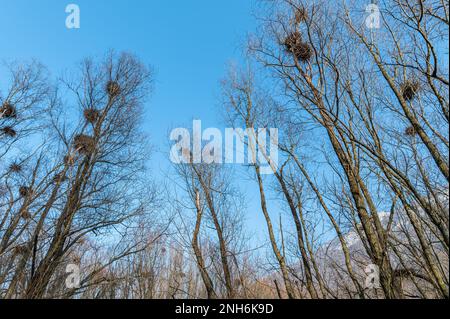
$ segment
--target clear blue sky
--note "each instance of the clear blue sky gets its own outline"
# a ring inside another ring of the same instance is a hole
[[[134,52],[144,63],[152,65],[156,72],[155,90],[147,106],[145,128],[158,152],[154,154],[151,164],[156,179],[163,178],[161,172],[167,168],[168,134],[170,129],[180,125],[189,125],[193,119],[201,119],[205,127],[222,127],[220,115],[218,111],[219,81],[225,75],[228,64],[241,59],[247,33],[255,30],[256,22],[253,14],[254,0],[229,0],[225,1],[203,0],[90,0],[42,0],[38,1],[22,0],[0,0],[0,61],[14,59],[20,61],[34,58],[46,65],[55,77],[67,69],[74,69],[81,59],[88,56],[102,56],[109,49]],[[249,206],[248,219],[253,231],[261,235],[265,234],[265,226],[260,212],[258,195],[248,194]],[[81,13],[81,28],[69,30],[65,25],[66,16],[65,9],[70,2],[79,5]],[[240,180],[243,189],[257,189],[248,187],[248,181]]]
[[[21,60],[35,58],[42,62],[56,75],[66,68],[71,68],[85,56],[101,56],[109,49],[130,51],[138,55],[144,62],[153,66],[156,71],[156,86],[149,108],[151,117],[146,128],[156,140],[164,138],[169,126],[189,122],[193,117],[202,119],[208,124],[214,125],[217,104],[218,82],[225,72],[227,63],[240,57],[246,33],[254,28],[251,1],[235,0],[220,1],[202,0],[175,0],[171,1],[155,0],[148,1],[142,0],[129,1],[121,0],[74,0],[68,1],[56,0],[31,1],[27,0],[0,0],[0,59],[13,59]],[[79,4],[81,12],[81,28],[69,30],[65,27],[65,6],[71,3]]]

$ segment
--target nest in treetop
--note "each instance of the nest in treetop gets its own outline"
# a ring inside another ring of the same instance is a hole
[[[21,217],[22,218],[26,220],[32,219],[31,218],[32,216],[30,212],[26,210],[24,210],[23,212],[22,210]]]
[[[291,33],[286,37],[284,41],[284,45],[287,51],[289,52],[293,52],[298,43],[299,43],[302,41],[302,37],[300,33],[301,32],[296,31],[292,33]]]
[[[306,62],[306,61],[310,60],[313,54],[311,46],[308,43],[300,42],[295,49],[294,53],[298,60],[302,62]]]
[[[311,46],[307,43],[302,41],[302,37],[299,31],[295,31],[287,36],[284,42],[284,45],[287,51],[292,54],[301,62],[305,62],[311,59],[313,52]]]
[[[57,174],[56,174],[53,179],[54,182],[57,183],[62,183],[66,181],[67,179],[66,175],[62,172]]]
[[[15,118],[17,114],[16,110],[14,106],[7,102],[5,102],[0,108],[0,118]]]
[[[415,136],[417,133],[414,127],[411,126],[411,127],[406,128],[405,131],[405,135],[411,137]]]
[[[8,136],[14,138],[17,134],[17,132],[10,126],[6,126],[2,128],[1,131],[5,136]]]
[[[403,97],[406,101],[410,101],[414,99],[420,89],[420,83],[416,80],[408,80],[401,85],[401,93]]]
[[[74,145],[76,150],[81,154],[88,155],[93,153],[95,149],[95,142],[94,140],[91,136],[80,134],[74,137]]]
[[[84,110],[83,113],[85,119],[88,123],[95,124],[98,120],[100,116],[100,112],[97,110],[93,108],[88,108]]]
[[[20,196],[25,197],[29,196],[31,194],[31,190],[30,187],[25,186],[21,186],[19,189],[19,192]]]
[[[22,166],[20,164],[16,163],[12,163],[9,167],[9,171],[13,173],[20,173],[22,170]]]
[[[107,84],[106,89],[110,97],[115,97],[119,95],[121,91],[120,85],[117,82],[113,81],[109,81]]]
[[[299,24],[306,21],[308,16],[305,8],[297,8],[295,14],[295,20],[296,24]]]

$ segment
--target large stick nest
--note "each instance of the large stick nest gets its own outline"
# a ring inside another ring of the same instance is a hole
[[[401,93],[403,97],[406,101],[412,101],[416,96],[420,89],[420,83],[416,80],[408,80],[402,84],[401,87]]]
[[[19,189],[19,193],[21,197],[27,197],[31,195],[32,193],[32,191],[30,187],[26,186],[21,186]]]
[[[109,81],[106,86],[106,90],[110,97],[112,98],[117,96],[121,93],[121,89],[119,84],[115,81]]]
[[[74,144],[76,151],[77,151],[81,154],[87,155],[92,154],[95,150],[95,141],[93,137],[86,135],[80,134],[74,137]]]
[[[0,118],[14,118],[17,116],[17,112],[15,107],[11,104],[9,102],[5,102],[0,108]]]
[[[3,134],[4,135],[12,138],[16,137],[17,133],[11,126],[6,126],[0,129]]]
[[[302,36],[301,36],[300,32],[296,31],[286,37],[283,44],[284,44],[286,51],[292,54],[301,62],[306,62],[311,59],[313,55],[313,51],[310,45],[302,40]]]

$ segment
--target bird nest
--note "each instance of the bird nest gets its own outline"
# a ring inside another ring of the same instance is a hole
[[[416,135],[417,133],[417,132],[414,127],[410,126],[411,127],[406,128],[404,134],[407,136],[412,137]]]
[[[83,114],[85,119],[88,123],[95,124],[98,120],[100,116],[100,112],[97,110],[93,108],[88,108],[83,111]]]
[[[25,220],[28,220],[32,218],[32,216],[30,212],[26,210],[23,210],[21,213],[21,218]]]
[[[32,191],[30,187],[26,186],[21,186],[19,189],[19,193],[21,197],[27,197],[31,195]]]
[[[80,134],[74,137],[74,146],[77,152],[81,154],[86,155],[92,154],[95,150],[95,141],[93,137],[86,135]]]
[[[16,163],[12,163],[9,167],[9,171],[13,173],[20,173],[22,170],[22,166],[20,164]]]
[[[57,184],[65,182],[67,179],[66,175],[62,172],[61,172],[57,174],[56,174],[53,179],[54,183],[58,183]]]
[[[120,86],[117,82],[113,81],[109,81],[107,84],[106,89],[107,92],[111,98],[114,97],[118,96],[121,92],[121,90]]]
[[[302,41],[302,37],[300,33],[301,32],[296,31],[294,32],[289,34],[284,40],[284,44],[286,51],[291,52],[293,52],[298,43],[299,43]]]
[[[11,104],[7,102],[5,102],[0,108],[0,118],[15,118],[17,115],[16,108]]]
[[[401,93],[403,98],[407,101],[412,101],[416,96],[420,89],[420,83],[416,80],[408,80],[401,85]]]
[[[296,31],[287,36],[284,41],[284,44],[286,51],[292,54],[296,57],[298,61],[302,62],[306,62],[310,60],[313,54],[311,46],[307,43],[303,41],[300,32]]]
[[[307,12],[305,8],[299,8],[295,10],[295,14],[294,19],[297,25],[298,24],[299,24],[306,21],[308,17],[308,16]]]
[[[4,135],[12,138],[16,137],[17,133],[11,126],[6,126],[2,128],[1,127],[1,131],[3,134]]]

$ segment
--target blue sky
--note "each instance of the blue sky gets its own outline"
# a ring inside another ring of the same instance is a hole
[[[254,28],[251,1],[234,0],[226,1],[195,0],[189,1],[172,1],[154,0],[150,1],[98,0],[94,1],[80,0],[75,1],[49,0],[38,1],[20,0],[0,0],[0,30],[2,39],[0,43],[0,58],[23,60],[35,58],[45,64],[55,76],[67,68],[72,68],[85,56],[101,56],[109,49],[130,51],[136,54],[146,63],[153,66],[156,72],[156,81],[155,90],[148,107],[150,116],[146,129],[156,141],[165,137],[169,126],[189,122],[194,118],[200,118],[208,125],[215,125],[217,120],[217,98],[219,91],[218,83],[225,73],[227,63],[240,58],[246,33]],[[79,5],[81,13],[81,28],[69,30],[65,26],[66,13],[65,8],[68,3],[75,3]]]
[[[36,59],[46,65],[55,78],[66,70],[74,70],[78,62],[85,57],[101,57],[110,49],[135,53],[145,63],[152,66],[155,71],[155,89],[146,107],[145,130],[149,135],[156,150],[150,164],[156,179],[163,179],[168,166],[167,154],[169,150],[168,133],[173,127],[190,125],[193,119],[201,119],[204,127],[222,127],[218,103],[220,92],[219,80],[225,76],[228,64],[241,60],[247,33],[255,30],[256,22],[253,13],[254,1],[236,0],[219,1],[203,0],[175,0],[171,1],[155,0],[148,1],[140,0],[130,1],[120,0],[74,0],[70,1],[56,0],[0,0],[0,61],[13,59],[19,61]],[[262,236],[266,233],[257,193],[246,194],[249,202],[248,221],[253,231]],[[81,28],[69,30],[65,25],[66,16],[65,7],[73,2],[81,8]],[[242,190],[257,189],[248,186],[249,180],[243,177],[239,182]]]

